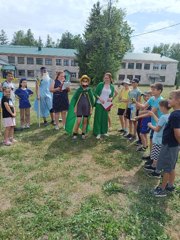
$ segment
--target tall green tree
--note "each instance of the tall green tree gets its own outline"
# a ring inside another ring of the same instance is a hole
[[[52,39],[48,33],[46,42],[45,47],[50,48],[55,47],[55,43]]]
[[[25,34],[23,30],[18,30],[20,31],[15,32],[13,36],[13,38],[11,44],[14,45],[26,45],[24,44]]]
[[[102,9],[100,2],[94,4],[89,18],[86,27],[82,44],[79,46],[78,51],[77,58],[80,68],[80,72],[85,69],[87,69],[86,72],[93,79],[93,83],[96,84],[101,81],[102,81],[104,73],[108,71],[115,77],[118,70],[123,57],[126,52],[131,49],[131,45],[130,36],[132,31],[128,24],[124,19],[125,15],[124,11],[113,6],[112,2],[110,0],[106,9]],[[84,44],[84,46],[81,45]]]
[[[0,33],[0,45],[4,45],[8,44],[8,39],[6,34],[4,30],[2,29]]]

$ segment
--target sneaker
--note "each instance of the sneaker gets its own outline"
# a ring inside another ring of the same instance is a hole
[[[167,195],[166,190],[164,190],[160,187],[159,186],[155,189],[154,190],[154,196],[157,197],[166,197]]]
[[[145,162],[144,166],[151,166],[153,164],[153,160],[149,160]]]
[[[166,191],[173,192],[175,190],[175,186],[170,186],[167,184],[165,188]]]
[[[97,140],[98,138],[98,141],[101,137],[101,135],[99,133],[96,137]]]
[[[151,156],[143,156],[142,159],[145,160],[151,160],[150,157]]]
[[[127,138],[129,138],[133,136],[129,133],[128,133],[123,136]]]
[[[125,132],[121,134],[124,136],[126,136],[128,134],[126,130],[123,131]]]
[[[56,124],[54,120],[53,121],[52,119],[51,124],[55,126]]]
[[[13,138],[14,139],[10,138],[9,141],[12,143],[17,143],[18,141],[17,140]]]
[[[110,134],[107,133],[103,134],[104,136],[109,137],[109,135]]]
[[[59,130],[59,126],[55,125],[54,129],[57,130]]]
[[[44,121],[43,125],[46,126],[48,126],[48,122],[46,121]]]
[[[73,135],[72,139],[75,140],[77,139],[77,135]]]
[[[62,122],[62,118],[59,118],[59,122]]]
[[[84,134],[82,134],[82,139],[85,140],[86,139],[86,135]]]
[[[132,136],[128,138],[128,140],[133,142],[134,141],[136,140],[136,136]]]
[[[144,166],[144,168],[146,171],[153,172],[156,170],[156,167],[154,167],[151,165],[149,166]]]
[[[25,129],[25,125],[23,125],[22,124],[21,129]]]
[[[11,141],[8,141],[4,142],[4,145],[7,146],[11,146],[12,144],[12,142]]]
[[[123,129],[119,129],[118,132],[120,133],[124,133],[126,131]]]
[[[155,170],[154,172],[148,173],[149,178],[150,177],[153,177],[159,179],[161,178],[161,174],[156,172]]]
[[[28,125],[27,123],[26,128],[29,129],[30,127],[29,123]]]
[[[142,146],[138,146],[140,147],[137,147],[136,151],[141,151],[145,152],[146,150],[146,148]]]

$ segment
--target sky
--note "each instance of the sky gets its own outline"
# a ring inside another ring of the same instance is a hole
[[[67,31],[71,32],[73,34],[82,34],[84,31],[93,4],[97,2],[97,0],[24,0],[0,0],[0,11],[1,15],[0,28],[6,32],[9,40],[11,40],[14,32],[21,30],[27,31],[30,27],[34,35],[37,40],[40,35],[45,43],[48,34],[52,37],[54,41],[61,38],[61,34]],[[175,24],[180,23],[180,0],[118,0],[120,1],[112,0],[117,7],[125,10],[126,14],[125,19],[134,31],[132,35],[134,35],[154,30]],[[158,45],[161,43],[180,43],[180,25],[153,33],[131,38],[134,48],[134,52],[143,52],[144,47]],[[100,0],[101,6],[106,7],[108,0]]]

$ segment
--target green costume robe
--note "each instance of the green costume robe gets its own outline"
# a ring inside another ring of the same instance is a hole
[[[77,105],[82,94],[83,93],[87,94],[91,108],[95,107],[94,106],[94,96],[92,92],[91,88],[83,89],[81,85],[76,91],[72,98],[70,103],[69,108],[67,115],[65,127],[65,131],[66,129],[67,133],[72,134],[73,132],[74,126],[77,119],[77,117],[74,111],[74,110]],[[88,118],[87,132],[90,128],[89,123],[90,115]],[[82,120],[83,122],[83,119]]]
[[[104,108],[101,104],[96,102],[95,114],[94,117],[93,134],[96,136],[100,134],[106,134],[108,131],[108,111],[104,109]],[[95,91],[95,94],[96,98],[100,96],[104,87],[104,83],[99,83]],[[114,95],[115,90],[113,85],[111,84],[110,83],[111,94],[110,92],[109,98],[112,98]],[[97,102],[97,99],[96,100]]]

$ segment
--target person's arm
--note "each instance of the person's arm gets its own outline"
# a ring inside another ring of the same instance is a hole
[[[148,127],[155,131],[155,132],[159,132],[160,131],[162,127],[158,125],[159,126],[153,126],[152,123],[148,123]]]
[[[62,89],[62,87],[60,86],[56,88],[54,88],[55,81],[52,81],[51,85],[50,86],[50,92],[54,93],[55,92],[63,90]]]
[[[180,128],[174,128],[174,134],[175,138],[180,145]]]
[[[150,110],[149,112],[148,110],[149,116],[153,117],[156,122],[158,122],[159,119],[158,118],[155,113],[157,112],[157,109],[156,108],[152,108],[151,112]]]
[[[16,112],[13,113],[8,103],[9,102],[4,102],[4,105],[6,109],[12,116],[13,117],[15,117],[16,116]],[[14,109],[15,111],[15,108]]]

